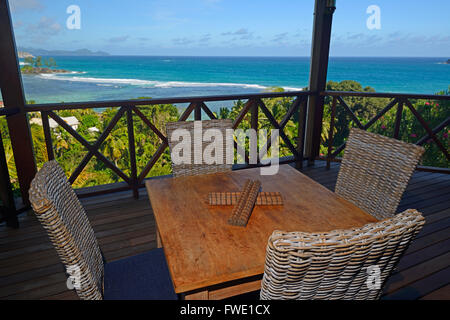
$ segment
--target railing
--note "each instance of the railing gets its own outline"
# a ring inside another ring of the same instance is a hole
[[[167,137],[147,118],[141,110],[143,106],[166,104],[190,104],[177,121],[186,121],[194,112],[194,120],[201,120],[202,111],[211,119],[216,119],[215,115],[205,103],[209,102],[246,100],[244,106],[232,124],[235,130],[247,115],[251,113],[251,128],[257,130],[259,123],[258,115],[261,110],[273,128],[278,129],[281,138],[294,157],[284,162],[291,162],[296,161],[300,166],[303,161],[303,145],[306,117],[306,109],[308,97],[311,93],[307,91],[295,92],[271,93],[240,95],[181,98],[96,102],[76,103],[27,105],[26,112],[40,112],[42,120],[48,159],[52,161],[55,157],[49,119],[50,117],[88,150],[87,154],[71,174],[68,180],[73,184],[90,160],[95,156],[117,175],[124,180],[127,186],[103,191],[100,193],[131,189],[135,197],[138,198],[138,189],[142,186],[147,175],[168,147]],[[60,117],[54,111],[68,110],[103,108],[119,107],[119,109],[104,131],[94,143],[90,143]],[[130,175],[126,174],[99,151],[100,146],[104,143],[118,122],[125,115],[127,123],[128,143],[130,158]],[[160,139],[161,143],[156,151],[140,173],[137,170],[133,119],[133,115],[137,115]],[[276,98],[291,97],[294,101],[282,120],[278,122],[264,103],[264,99]],[[289,121],[297,112],[301,121],[299,128],[297,148],[285,134],[284,130]],[[270,148],[270,141],[268,141],[265,151]],[[248,154],[245,160],[250,165]],[[259,157],[256,164],[260,164]],[[238,148],[237,143],[234,148]]]
[[[94,102],[79,103],[35,104],[25,106],[25,113],[37,112],[41,114],[47,156],[49,160],[55,159],[54,146],[49,120],[53,120],[88,151],[82,160],[70,174],[69,180],[72,184],[80,175],[91,159],[95,157],[125,182],[109,188],[101,188],[86,192],[80,192],[81,197],[120,191],[132,190],[135,197],[138,197],[138,189],[143,186],[144,180],[168,147],[167,137],[144,113],[145,106],[168,104],[184,104],[188,105],[177,121],[185,121],[191,118],[195,120],[202,120],[202,112],[212,120],[217,117],[206,104],[210,102],[223,102],[244,101],[243,106],[234,120],[232,128],[238,128],[244,119],[250,115],[250,128],[257,130],[261,122],[259,115],[263,115],[270,126],[280,131],[280,137],[286,149],[293,155],[280,160],[280,163],[296,162],[300,168],[304,159],[304,148],[308,97],[316,93],[306,91],[269,93],[255,94],[200,97]],[[421,145],[433,141],[448,160],[449,156],[448,150],[436,135],[449,125],[450,117],[434,128],[430,127],[414,107],[410,100],[417,99],[426,99],[436,101],[450,101],[450,96],[390,94],[357,92],[323,92],[319,94],[328,98],[331,111],[330,127],[328,139],[328,152],[326,157],[318,157],[326,160],[329,168],[331,161],[339,161],[339,155],[345,148],[345,142],[340,146],[333,148],[336,115],[339,107],[348,114],[355,126],[365,130],[369,129],[388,112],[397,106],[396,118],[393,138],[400,138],[400,126],[405,106],[410,110],[428,134],[420,138],[414,143]],[[90,142],[63,120],[56,112],[65,110],[96,109],[94,108],[119,108],[112,119],[95,141]],[[129,168],[127,174],[100,152],[100,148],[122,117],[126,117],[126,129],[128,136]],[[137,167],[133,116],[137,117],[159,138],[160,142],[156,151],[140,172]],[[346,97],[365,97],[390,99],[389,103],[376,116],[364,123],[355,114],[352,109],[345,101]],[[278,116],[278,121],[266,105],[265,100],[273,98],[290,98],[292,102],[282,117]],[[294,143],[285,132],[287,124],[295,115],[298,122],[298,131]],[[450,173],[449,168],[435,168],[419,167],[418,170],[429,170]],[[19,110],[12,110],[0,109],[0,115],[11,116]],[[246,164],[239,168],[255,166],[246,154],[245,160]],[[264,150],[269,150],[270,139]],[[256,165],[261,165],[259,156]]]
[[[446,128],[450,123],[450,109],[447,113],[449,114],[440,124],[433,128],[429,125],[413,105],[410,100],[449,101],[450,101],[450,96],[446,95],[424,95],[402,94],[369,93],[367,92],[324,92],[320,94],[331,98],[331,117],[328,138],[328,151],[326,156],[327,168],[330,168],[330,163],[335,160],[346,147],[346,142],[343,143],[334,150],[333,142],[336,118],[338,107],[341,107],[344,112],[348,114],[355,126],[363,130],[368,130],[379,120],[391,110],[397,106],[393,134],[392,138],[399,139],[404,110],[405,106],[409,109],[415,118],[425,130],[426,134],[415,141],[415,145],[423,145],[426,143],[434,142],[447,160],[450,161],[449,149],[441,142],[437,135]],[[347,97],[361,97],[387,99],[391,100],[387,105],[371,119],[364,124],[355,114],[350,107],[343,99]],[[450,173],[449,168],[436,168],[420,166],[417,169],[422,170],[435,172]]]

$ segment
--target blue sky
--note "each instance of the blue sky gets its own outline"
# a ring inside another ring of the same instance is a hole
[[[100,50],[119,55],[145,55],[292,56],[310,56],[314,0],[122,0],[10,0],[17,45],[21,47],[74,50],[84,48],[96,51]],[[408,0],[337,0],[337,8],[334,18],[331,51],[331,56],[413,56],[450,57],[450,0]],[[81,10],[81,30],[69,30],[66,26],[66,21],[69,16],[66,12],[69,5],[78,5]],[[368,30],[366,22],[370,15],[365,12],[370,5],[377,5],[381,10],[381,30]]]

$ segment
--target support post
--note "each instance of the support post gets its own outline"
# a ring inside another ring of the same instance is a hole
[[[394,131],[394,138],[399,140],[401,121],[402,121],[403,105],[404,104],[403,101],[400,101],[397,108],[395,124]]]
[[[17,228],[19,227],[18,218],[17,220],[16,210],[8,168],[2,138],[0,131],[0,199],[2,203],[0,207],[0,215],[1,221],[6,221],[7,227]]]
[[[133,114],[132,107],[128,107],[126,112],[127,114],[127,124],[128,136],[130,161],[131,173],[130,177],[130,181],[132,185],[133,197],[138,200],[139,196],[137,170],[136,156],[135,143],[134,131],[133,118]]]
[[[251,129],[255,130],[257,138],[258,136],[259,112],[259,108],[258,104],[253,104],[253,105],[250,110],[251,118]],[[260,161],[258,152],[257,151],[256,158],[256,163],[259,163]]]
[[[296,168],[299,169],[303,169],[304,152],[306,128],[307,105],[308,97],[305,97],[305,98],[301,104],[298,113],[298,136],[297,149],[299,156],[296,162]]]
[[[19,69],[19,65],[15,42],[8,1],[4,0],[0,0],[0,83],[1,91],[5,108],[19,109],[19,113],[7,117],[8,128],[15,160],[16,169],[21,191],[22,199],[25,205],[29,205],[28,192],[31,182],[36,173],[36,166],[30,129],[25,108],[26,103],[23,90],[22,81]]]
[[[194,120],[197,121],[201,121],[202,119],[202,111],[201,104],[199,103],[197,103],[194,110]]]
[[[312,45],[311,62],[309,86],[309,90],[313,92],[309,99],[308,106],[307,122],[305,144],[305,151],[308,158],[308,165],[313,165],[316,157],[318,156],[320,147],[320,140],[322,128],[324,97],[320,95],[326,88],[330,44],[333,14],[335,10],[335,0],[316,0],[315,4],[313,34]]]
[[[333,97],[331,112],[330,127],[328,139],[328,143],[327,162],[327,167],[326,165],[327,170],[329,170],[331,166],[332,155],[333,151],[334,130],[336,113],[337,102],[337,98]]]

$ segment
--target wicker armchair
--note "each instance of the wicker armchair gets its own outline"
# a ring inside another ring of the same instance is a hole
[[[339,230],[326,233],[315,234],[298,232],[285,232],[275,231],[268,241],[265,268],[260,296],[262,300],[283,299],[334,299],[353,300],[376,299],[380,297],[383,285],[411,241],[424,225],[424,219],[420,213],[414,210],[409,210],[381,222],[369,224],[361,228],[350,230]],[[376,282],[377,270],[379,277],[378,288]]]
[[[176,177],[197,175],[231,171],[232,169],[232,163],[227,163],[226,136],[226,129],[232,129],[232,121],[228,119],[220,120],[179,122],[175,122],[167,123],[166,128],[171,155],[174,150],[174,148],[180,141],[172,141],[171,137],[175,130],[186,130],[190,133],[191,141],[191,155],[189,162],[180,164],[172,162],[173,175]],[[201,123],[202,131],[204,132],[209,129],[215,129],[219,130],[223,138],[223,143],[221,146],[222,155],[218,155],[222,163],[206,164],[203,158],[203,154],[206,147],[213,142],[203,142],[203,138],[200,137],[201,148],[194,148],[195,141],[194,128],[195,123]],[[194,164],[195,155],[200,156],[200,151],[203,161],[201,164]]]
[[[337,180],[335,192],[347,200],[353,203],[378,219],[391,218],[396,212],[398,205],[418,162],[425,150],[421,147],[394,139],[360,130],[355,128],[351,130]]]
[[[56,161],[51,161],[44,164],[33,180],[29,191],[30,201],[38,219],[45,229],[69,275],[76,278],[74,286],[79,297],[84,300],[110,299],[115,300],[135,299],[139,300],[150,299],[176,299],[177,297],[174,291],[167,265],[162,249],[153,250],[149,252],[109,263],[105,262],[96,238],[85,211],[68,181],[63,171]]]

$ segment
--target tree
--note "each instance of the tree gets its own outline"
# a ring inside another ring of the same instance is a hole
[[[33,57],[29,56],[27,56],[24,61],[27,65],[33,66],[35,63],[35,59]]]
[[[34,61],[34,66],[38,68],[42,67],[42,56],[38,56]]]
[[[50,68],[54,67],[58,67],[57,66],[56,62],[54,58],[50,57],[48,61],[49,65]]]
[[[230,115],[230,110],[228,108],[224,107],[223,107],[219,109],[219,117],[217,118],[222,119],[228,119]]]

